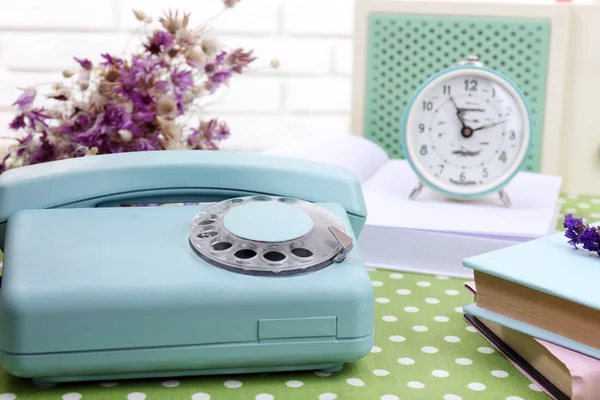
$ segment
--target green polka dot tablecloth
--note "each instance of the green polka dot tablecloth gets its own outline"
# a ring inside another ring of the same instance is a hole
[[[407,400],[548,400],[547,396],[515,369],[463,320],[462,306],[473,299],[464,288],[464,280],[372,269],[370,273],[376,296],[375,306],[377,323],[375,345],[368,356],[363,359],[346,365],[341,372],[333,374],[309,372],[176,378],[64,384],[51,388],[38,388],[28,380],[12,377],[0,371],[0,400],[33,400],[37,399],[76,400],[155,400]],[[592,221],[600,220],[600,199],[564,195],[561,199],[561,214],[572,213]]]

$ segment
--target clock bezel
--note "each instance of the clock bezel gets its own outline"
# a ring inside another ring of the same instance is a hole
[[[525,163],[531,147],[533,127],[533,120],[530,107],[524,94],[514,82],[505,75],[488,67],[475,65],[462,65],[446,68],[428,78],[415,92],[407,107],[401,128],[401,143],[405,157],[412,169],[423,184],[447,196],[457,198],[469,198],[480,197],[500,190],[508,184]],[[523,145],[512,167],[506,170],[504,174],[484,185],[462,187],[444,183],[433,175],[420,161],[416,150],[413,146],[413,136],[408,133],[408,128],[414,125],[414,116],[416,112],[415,104],[420,104],[429,87],[443,81],[461,76],[462,75],[476,76],[491,80],[506,89],[517,105],[523,121]]]

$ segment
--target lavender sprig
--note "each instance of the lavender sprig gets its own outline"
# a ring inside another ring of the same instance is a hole
[[[169,12],[159,18],[157,29],[142,29],[148,32],[139,49],[121,57],[106,53],[100,55],[100,62],[74,56],[76,71],[66,70],[62,72],[63,81],[52,84],[51,92],[44,96],[53,101],[55,106],[46,108],[35,105],[35,100],[41,97],[37,87],[26,87],[14,103],[18,113],[8,126],[12,130],[19,131],[20,135],[0,164],[0,173],[12,168],[61,159],[123,152],[183,149],[219,150],[218,144],[231,136],[227,123],[214,118],[205,118],[198,102],[212,95],[218,90],[227,86],[233,77],[247,72],[251,63],[257,60],[252,51],[241,48],[226,49],[204,26],[190,28],[190,13]],[[145,27],[154,20],[141,11],[134,10],[135,18]],[[222,0],[224,11],[233,8],[240,0]],[[277,68],[280,64],[274,59],[270,67]]]
[[[563,226],[566,230],[565,235],[569,240],[568,243],[577,249],[577,245],[581,245],[583,249],[600,254],[600,228],[594,227],[590,227],[588,223],[581,218],[576,218],[571,214],[566,214]]]

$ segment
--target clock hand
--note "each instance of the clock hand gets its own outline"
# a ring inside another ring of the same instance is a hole
[[[462,125],[463,129],[466,128],[466,125],[461,111],[455,102],[453,98],[454,97],[449,96],[450,99],[454,106],[456,110],[456,114]]]
[[[505,123],[509,121],[504,121],[494,122],[486,124],[478,128],[473,129],[473,132],[480,130],[487,129],[494,127],[498,125]]]

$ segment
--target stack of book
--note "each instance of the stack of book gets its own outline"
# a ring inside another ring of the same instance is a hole
[[[502,354],[552,398],[557,400],[568,399],[600,399],[600,258],[597,254],[582,250],[575,250],[569,243],[563,232],[463,260],[463,266],[474,270],[474,281],[465,285],[474,295],[474,302],[463,307],[465,319]]]

